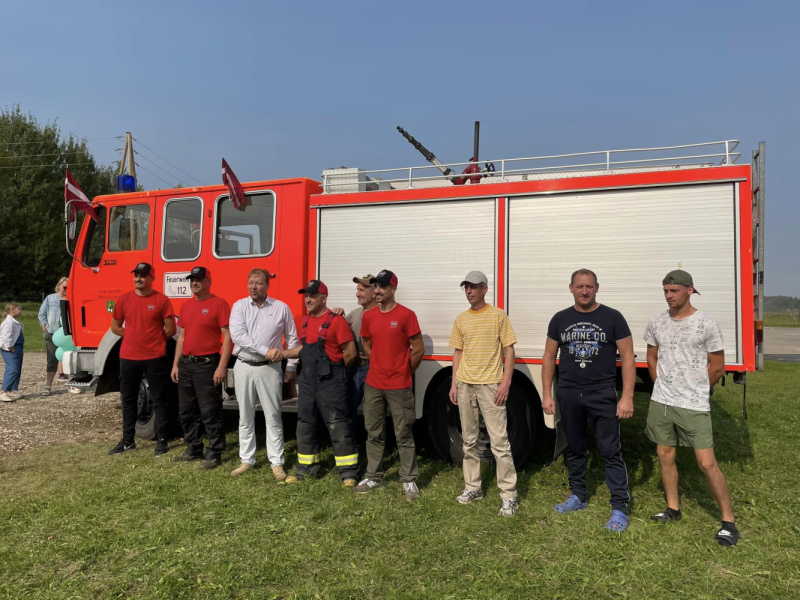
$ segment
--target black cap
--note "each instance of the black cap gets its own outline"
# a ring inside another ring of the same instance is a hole
[[[130,272],[140,274],[145,276],[150,275],[154,275],[153,268],[151,264],[143,262],[137,264],[135,268]]]
[[[391,271],[387,270],[381,270],[375,277],[370,280],[371,284],[376,284],[383,286],[397,286],[398,282],[397,276]]]
[[[328,296],[328,288],[322,281],[314,279],[314,280],[309,281],[306,287],[299,290],[299,294],[315,294],[319,293]]]
[[[191,271],[185,278],[189,280],[196,279],[204,279],[210,277],[210,273],[205,267],[195,266]]]

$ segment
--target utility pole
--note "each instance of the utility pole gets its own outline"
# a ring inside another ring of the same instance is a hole
[[[136,167],[134,159],[133,141],[131,132],[126,132],[126,138],[119,165],[117,178],[116,193],[123,193],[136,191]],[[124,174],[126,158],[128,163],[128,173]]]

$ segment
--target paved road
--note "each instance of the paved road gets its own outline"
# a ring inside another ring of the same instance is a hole
[[[800,328],[765,328],[764,348],[765,354],[765,360],[771,360],[783,362],[800,362]]]

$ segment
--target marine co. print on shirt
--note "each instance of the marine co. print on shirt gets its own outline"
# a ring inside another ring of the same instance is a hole
[[[607,342],[607,335],[600,326],[590,322],[578,322],[567,327],[564,331],[560,333],[560,343],[568,345],[569,355],[574,357],[575,362],[579,364],[580,368],[585,368],[587,363],[591,363],[594,356],[599,356],[601,349],[601,343]]]

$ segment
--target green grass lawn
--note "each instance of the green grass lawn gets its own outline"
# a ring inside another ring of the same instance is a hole
[[[788,310],[784,311],[766,311],[764,317],[764,327],[800,327],[800,311],[794,310]]]
[[[361,498],[341,486],[333,471],[318,480],[289,486],[275,484],[261,448],[257,457],[261,468],[237,480],[227,474],[237,463],[236,433],[231,433],[223,469],[200,473],[196,463],[174,464],[177,447],[160,460],[152,456],[152,442],[133,454],[106,457],[107,447],[95,445],[45,448],[0,459],[0,598],[564,598],[738,598],[800,598],[800,501],[800,459],[800,364],[767,363],[766,372],[748,374],[749,421],[741,420],[742,387],[731,384],[717,389],[712,401],[717,455],[729,483],[741,538],[738,548],[720,548],[712,538],[719,525],[719,514],[690,452],[679,451],[683,522],[666,526],[650,523],[649,516],[665,507],[654,448],[643,433],[648,397],[637,395],[636,416],[622,425],[623,446],[634,500],[629,531],[620,535],[601,529],[610,512],[600,457],[593,449],[590,459],[590,506],[585,512],[559,516],[552,507],[568,495],[563,458],[548,464],[531,464],[519,474],[520,511],[513,520],[496,517],[500,501],[489,464],[485,469],[486,500],[466,508],[453,502],[463,485],[462,472],[425,454],[420,457],[422,498],[412,505],[401,497],[396,453],[390,457],[387,486]],[[288,442],[288,462],[294,463],[295,444]]]

